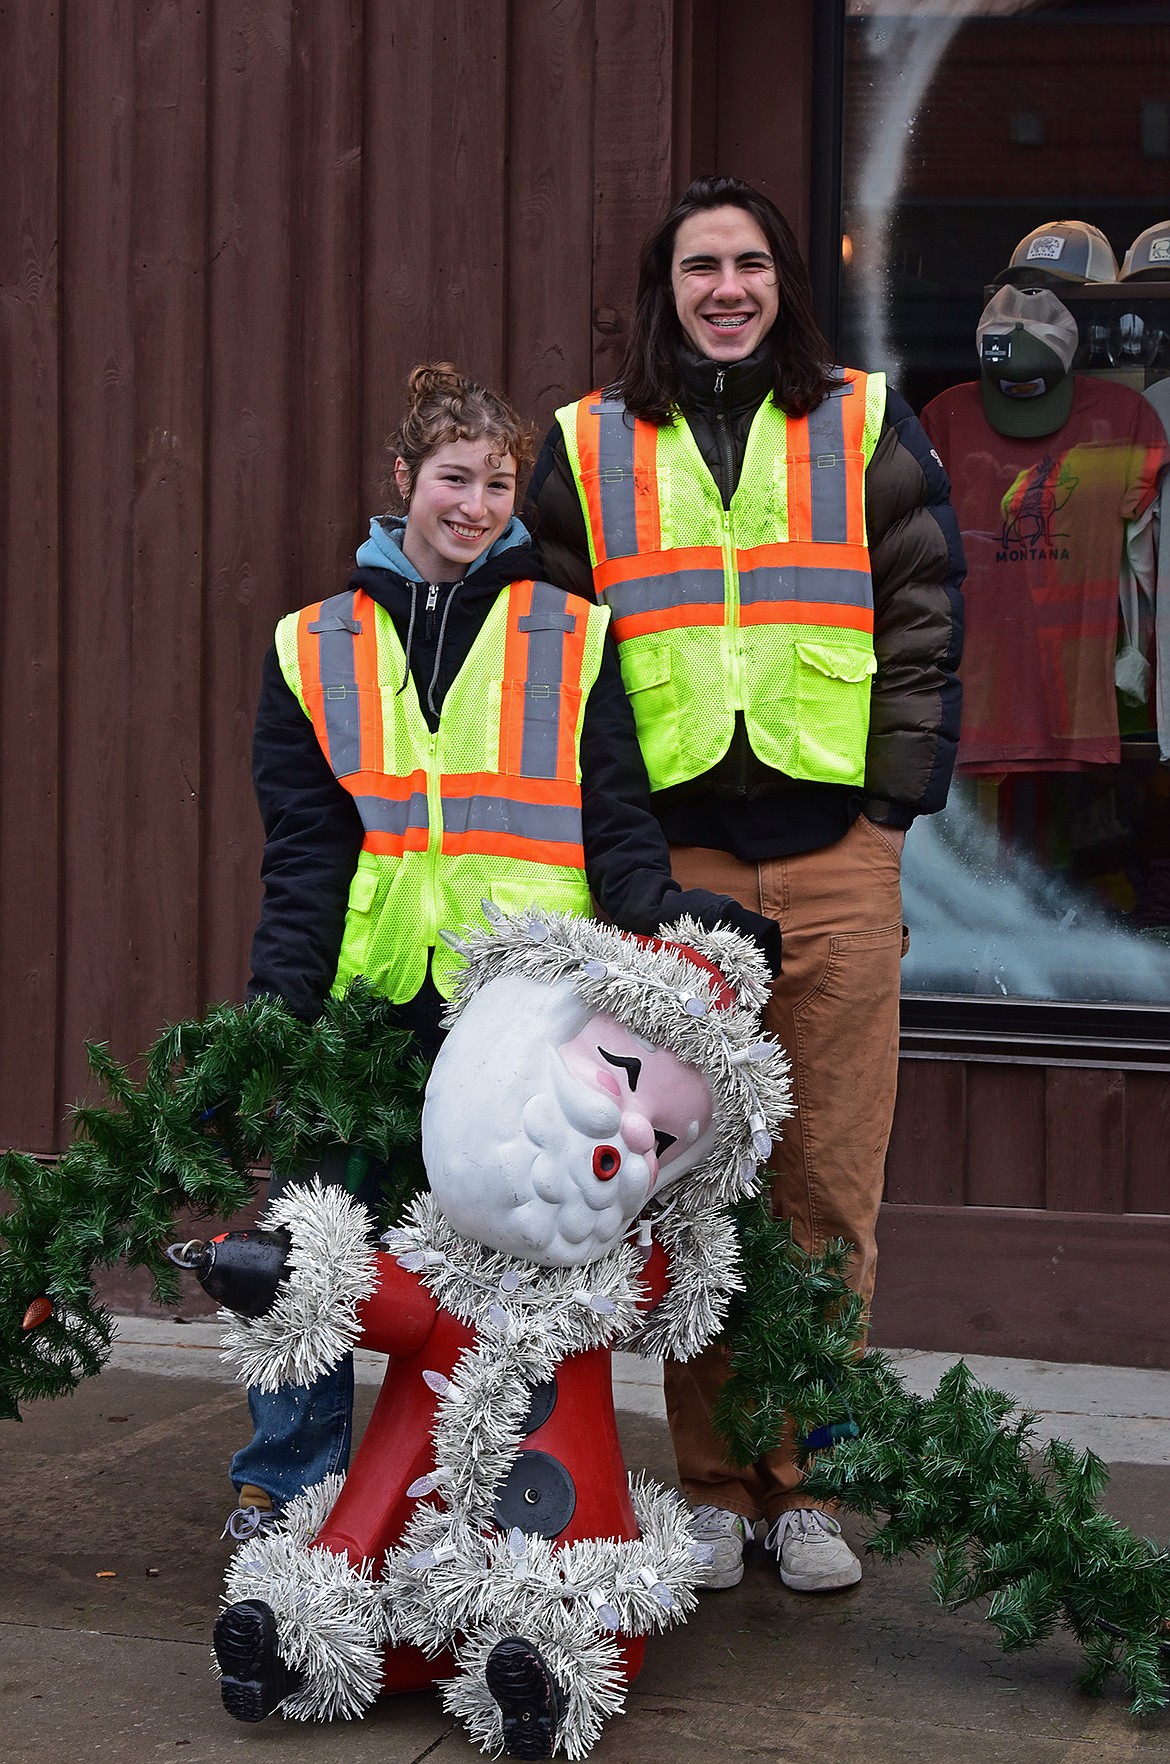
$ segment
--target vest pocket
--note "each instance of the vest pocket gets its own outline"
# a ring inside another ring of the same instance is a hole
[[[871,648],[823,639],[798,639],[795,644],[799,776],[825,782],[859,784],[863,781],[869,722],[872,677],[876,671],[876,659]]]
[[[573,782],[577,777],[576,734],[582,699],[580,686],[563,683],[545,686],[533,681],[504,681],[501,686],[500,746],[498,771],[505,776],[551,779],[561,777]],[[481,770],[498,769],[481,763]]]
[[[643,753],[652,788],[660,788],[664,782],[673,783],[686,774],[681,768],[678,692],[672,677],[672,657],[669,645],[627,642],[618,647],[623,680],[635,719],[638,741]]]

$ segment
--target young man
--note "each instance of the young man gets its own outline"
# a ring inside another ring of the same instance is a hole
[[[770,201],[739,180],[715,176],[695,181],[645,242],[629,346],[616,384],[560,411],[533,479],[539,540],[551,575],[608,603],[658,818],[670,842],[676,879],[722,891],[780,923],[784,961],[764,1021],[790,1051],[797,1107],[772,1170],[774,1208],[809,1250],[838,1235],[855,1245],[851,1280],[867,1300],[874,1286],[875,1230],[897,1078],[902,839],[915,816],[944,806],[958,733],[962,555],[944,470],[908,406],[876,376],[838,368],[812,314],[810,284],[791,229]],[[862,1572],[833,1519],[802,1495],[793,1438],[746,1471],[731,1466],[709,1417],[726,1372],[717,1347],[686,1365],[666,1368],[667,1405],[681,1479],[715,1550],[709,1586],[734,1586],[742,1576],[744,1544],[762,1518],[785,1585],[810,1592],[851,1585]]]

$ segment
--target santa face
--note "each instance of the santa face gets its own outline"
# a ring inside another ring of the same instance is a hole
[[[713,1100],[707,1078],[672,1054],[636,1036],[610,1016],[592,1014],[567,981],[550,986],[519,975],[505,975],[483,987],[465,1008],[434,1063],[423,1111],[423,1151],[432,1191],[443,1213],[460,1234],[543,1266],[582,1265],[614,1248],[652,1195],[693,1168],[714,1149]]]

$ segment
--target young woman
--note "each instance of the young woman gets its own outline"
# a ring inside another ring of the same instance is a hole
[[[484,899],[512,912],[535,906],[568,913],[598,911],[628,931],[651,934],[687,913],[755,935],[778,970],[779,934],[772,922],[704,889],[683,890],[671,878],[666,840],[649,809],[646,771],[602,607],[549,584],[514,504],[533,452],[531,434],[505,400],[444,364],[430,364],[409,375],[407,412],[391,442],[394,482],[405,513],[374,519],[346,591],[282,620],[265,664],[254,746],[254,780],[265,829],[264,903],[253,945],[249,996],[273,994],[308,1021],[358,974],[397,1006],[400,1019],[432,1054],[460,960],[440,934],[484,922]],[[309,1389],[249,1395],[257,1436],[233,1461],[231,1475],[245,1510],[274,1508],[349,1460],[353,1369],[347,1364]]]

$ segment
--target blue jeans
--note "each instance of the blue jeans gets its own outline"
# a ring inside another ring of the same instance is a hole
[[[342,1361],[308,1387],[285,1385],[273,1394],[249,1389],[248,1403],[254,1430],[253,1439],[232,1457],[229,1473],[237,1491],[246,1483],[266,1490],[275,1509],[332,1473],[347,1469],[352,1441],[353,1387],[353,1358],[348,1353]]]
[[[348,1355],[308,1387],[285,1385],[273,1394],[249,1388],[248,1401],[253,1427],[253,1439],[233,1456],[228,1473],[237,1491],[249,1483],[267,1492],[275,1509],[332,1473],[347,1470],[352,1441],[354,1379],[352,1354]],[[326,1185],[351,1185],[350,1148],[341,1147],[324,1157],[314,1171]],[[351,1189],[356,1199],[368,1204],[375,1196],[383,1167],[368,1160],[363,1180]],[[273,1171],[269,1194],[272,1200],[292,1182],[307,1179],[304,1171],[291,1176]]]

